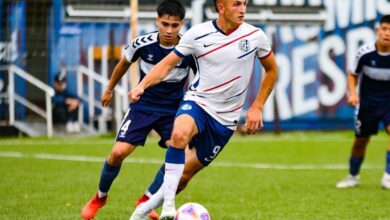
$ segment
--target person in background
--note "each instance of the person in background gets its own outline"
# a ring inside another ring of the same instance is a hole
[[[66,131],[69,133],[76,133],[80,132],[80,125],[78,121],[78,108],[80,104],[80,101],[78,97],[67,89],[66,72],[62,71],[55,76],[53,84],[55,90],[55,94],[52,100],[53,102],[53,120],[54,124],[66,124]]]
[[[356,107],[355,116],[355,137],[349,160],[349,173],[346,178],[336,184],[336,188],[344,188],[355,187],[360,184],[359,175],[361,166],[364,160],[367,145],[368,145],[371,135],[377,134],[380,122],[383,122],[386,132],[390,135],[390,15],[386,15],[381,18],[379,27],[376,30],[377,40],[361,46],[357,52],[354,65],[348,73],[348,103],[352,106]],[[381,184],[384,189],[390,189],[390,143],[387,147],[385,171],[382,178]],[[359,92],[357,95],[356,89],[359,85]]]

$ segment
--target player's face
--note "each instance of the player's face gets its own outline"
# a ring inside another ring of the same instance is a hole
[[[382,23],[376,30],[378,38],[378,43],[383,47],[390,48],[390,23]]]
[[[247,0],[226,0],[222,1],[222,6],[223,4],[222,11],[223,15],[226,21],[234,25],[239,25],[243,23],[244,21],[244,17],[246,12]]]
[[[160,42],[162,45],[169,46],[175,44],[178,42],[178,34],[183,24],[183,20],[176,16],[163,15],[163,16],[157,18],[156,23],[157,27],[158,25]]]

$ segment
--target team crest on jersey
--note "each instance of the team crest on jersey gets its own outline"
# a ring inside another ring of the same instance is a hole
[[[191,110],[192,108],[193,107],[189,104],[185,104],[180,108],[183,110]]]
[[[249,40],[245,39],[244,39],[240,41],[239,44],[239,49],[244,52],[248,52],[250,49],[250,45]]]

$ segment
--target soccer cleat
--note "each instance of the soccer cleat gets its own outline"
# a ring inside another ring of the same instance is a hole
[[[153,209],[149,212],[148,217],[153,220],[158,220],[159,218],[159,216],[157,212]],[[135,206],[137,207],[141,204],[147,201],[148,199],[149,201],[149,197],[145,195],[143,196],[137,201]]]
[[[148,220],[148,218],[147,214],[144,214],[139,211],[138,208],[136,208],[131,216],[129,220]]]
[[[86,220],[91,219],[93,219],[100,208],[105,205],[105,204],[107,200],[107,197],[99,198],[97,193],[83,208],[81,213],[81,217]]]
[[[150,211],[148,215],[149,218],[153,220],[158,220],[159,218],[159,216],[157,212],[153,209],[153,210]]]
[[[390,174],[389,174],[385,172],[383,176],[381,184],[383,189],[390,189]]]
[[[355,187],[360,185],[359,175],[355,176],[351,175],[348,175],[345,179],[337,183],[336,186],[338,188],[346,188]]]
[[[174,220],[176,214],[176,210],[174,204],[174,203],[165,204],[165,202],[163,206],[163,207],[159,220]]]

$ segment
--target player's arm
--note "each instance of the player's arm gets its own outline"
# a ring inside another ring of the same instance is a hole
[[[101,103],[103,107],[107,107],[109,104],[111,100],[113,91],[115,87],[119,81],[127,71],[131,64],[126,58],[127,57],[123,56],[122,57],[119,62],[115,67],[114,69],[111,77],[108,84],[107,84],[106,88],[103,93],[101,99]]]
[[[246,119],[247,134],[253,134],[259,130],[263,127],[262,112],[265,103],[268,97],[272,91],[276,82],[277,78],[277,66],[275,58],[272,53],[267,57],[260,60],[263,67],[265,71],[258,93],[254,101],[250,107],[247,112]]]
[[[352,106],[356,106],[359,102],[359,98],[356,92],[356,87],[358,83],[358,76],[352,72],[350,71],[348,71],[347,81],[348,95],[348,104]]]
[[[139,100],[140,96],[143,94],[144,90],[152,86],[157,84],[163,80],[176,65],[180,62],[181,58],[176,53],[172,51],[163,59],[150,70],[143,79],[129,94],[129,98],[132,103],[133,103]]]

